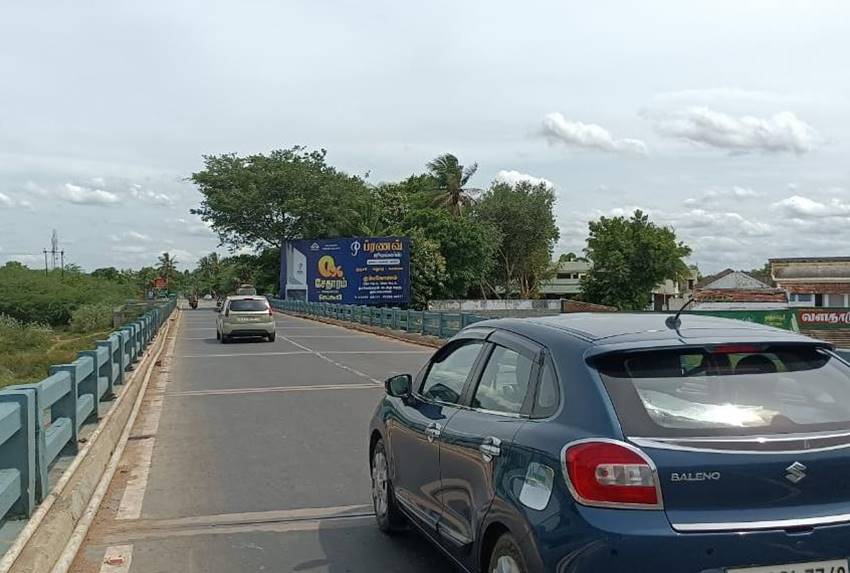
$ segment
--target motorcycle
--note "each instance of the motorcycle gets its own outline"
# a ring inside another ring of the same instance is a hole
[[[197,309],[198,305],[198,301],[197,298],[193,298],[189,300],[189,305],[191,309]]]

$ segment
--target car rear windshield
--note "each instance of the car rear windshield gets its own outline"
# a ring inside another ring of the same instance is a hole
[[[229,309],[232,311],[264,311],[268,310],[268,304],[266,301],[259,299],[239,299],[231,301]]]
[[[600,358],[595,363],[627,435],[675,437],[693,435],[745,435],[821,431],[850,428],[850,367],[824,349],[813,346],[776,346],[726,345],[712,348],[694,348],[609,355]]]

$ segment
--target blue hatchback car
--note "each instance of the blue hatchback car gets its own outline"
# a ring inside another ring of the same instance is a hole
[[[485,321],[468,327],[439,349],[418,374],[393,376],[371,422],[369,451],[374,505],[379,527],[388,532],[413,524],[465,570],[478,572],[847,573],[850,553],[850,367],[827,343],[761,325],[686,314],[678,321],[656,315],[612,313]]]

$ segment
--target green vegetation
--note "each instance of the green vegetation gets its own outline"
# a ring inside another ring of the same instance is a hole
[[[114,280],[104,278],[102,273],[98,275],[66,270],[63,274],[57,270],[50,273],[30,269],[16,262],[10,262],[0,268],[0,313],[10,316],[24,323],[48,324],[55,327],[69,324],[73,311],[84,304],[119,304],[129,298],[137,298],[139,291],[134,284],[134,278],[127,272]]]
[[[17,262],[10,262],[0,268],[0,386],[41,380],[48,375],[48,366],[73,361],[78,351],[94,348],[94,342],[112,330],[112,309],[130,299],[138,299],[141,292],[139,273],[127,270],[121,271],[111,268],[99,269],[88,275],[75,266],[46,273],[42,270],[32,270]]]
[[[478,165],[464,167],[456,156],[446,153],[427,163],[425,173],[415,174],[401,181],[371,185],[364,178],[349,175],[327,164],[325,150],[309,151],[300,146],[289,149],[242,157],[232,154],[204,157],[205,168],[190,177],[204,197],[200,207],[194,210],[219,236],[221,242],[233,249],[252,247],[257,254],[220,259],[213,255],[204,258],[188,279],[198,293],[230,291],[237,282],[253,282],[261,292],[276,292],[279,249],[286,240],[362,235],[405,235],[411,237],[412,301],[420,309],[431,299],[494,296],[537,297],[537,286],[550,270],[550,257],[559,233],[553,215],[555,197],[552,190],[542,185],[494,183],[485,191],[467,187]]]
[[[673,229],[656,225],[650,221],[647,215],[638,210],[630,218],[620,217],[604,217],[589,223],[590,236],[587,241],[586,256],[595,263],[582,282],[582,299],[595,303],[614,306],[622,310],[644,310],[649,302],[652,289],[665,280],[683,278],[689,271],[683,260],[692,250],[677,239]]]

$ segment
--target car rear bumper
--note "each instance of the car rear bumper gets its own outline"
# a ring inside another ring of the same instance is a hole
[[[267,336],[275,332],[275,323],[270,322],[268,323],[247,323],[241,324],[237,323],[231,324],[226,323],[222,325],[222,335],[235,337],[242,336],[248,337],[251,336]]]
[[[545,571],[564,573],[588,573],[600,571],[702,573],[722,573],[728,568],[782,565],[850,557],[850,524],[824,526],[797,532],[778,530],[743,532],[705,533],[680,533],[673,530],[663,511],[637,511],[579,507],[569,515],[555,515],[537,525],[534,533]]]

